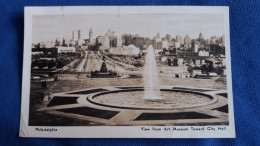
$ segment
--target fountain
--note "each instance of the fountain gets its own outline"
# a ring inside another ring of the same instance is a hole
[[[160,88],[158,87],[159,85],[158,71],[156,62],[155,57],[154,49],[153,49],[152,45],[150,45],[147,50],[147,54],[145,58],[145,63],[143,71],[144,87],[144,95],[143,99],[152,100],[159,100],[163,99],[160,97]]]
[[[95,93],[87,97],[88,102],[101,106],[116,108],[134,109],[153,110],[158,109],[162,110],[167,109],[175,109],[196,107],[208,105],[217,101],[213,96],[202,93],[195,92],[178,89],[173,89],[173,86],[167,89],[160,89],[160,83],[159,81],[157,65],[155,57],[155,53],[151,44],[147,49],[147,53],[145,57],[145,62],[143,70],[143,76],[144,86],[142,87],[133,86],[123,87],[115,87],[112,90]]]

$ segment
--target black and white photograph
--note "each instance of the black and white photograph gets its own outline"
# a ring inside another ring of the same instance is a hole
[[[20,136],[27,137],[65,137],[160,137],[170,138],[234,137],[234,126],[229,37],[229,20],[228,7],[139,7],[57,7],[27,8],[25,14],[25,29],[22,104]]]

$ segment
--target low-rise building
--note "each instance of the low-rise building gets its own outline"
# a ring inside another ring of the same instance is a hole
[[[129,45],[129,46],[118,47],[114,47],[109,49],[109,54],[116,55],[124,55],[131,56],[135,56],[140,54],[140,48],[137,48],[137,47],[133,45]]]
[[[205,50],[201,50],[198,52],[198,56],[210,57],[209,56],[209,52]]]
[[[184,59],[182,58],[178,58],[178,66],[179,66],[183,65],[184,61]]]
[[[193,77],[197,75],[201,75],[202,74],[201,69],[192,69],[191,72],[191,76]]]
[[[180,48],[181,47],[181,43],[179,42],[175,42],[175,48]]]
[[[76,51],[75,47],[57,47],[57,52],[60,53],[74,52]]]
[[[163,67],[158,67],[158,68],[160,75],[165,77],[172,78],[190,78],[190,74],[187,70],[187,67],[185,66],[161,66]]]
[[[190,59],[194,57],[197,57],[198,55],[198,53],[197,52],[185,51],[177,51],[177,57],[179,58]]]

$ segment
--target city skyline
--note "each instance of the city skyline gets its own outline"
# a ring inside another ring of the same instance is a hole
[[[222,36],[224,33],[224,19],[223,15],[217,14],[195,14],[197,15],[189,14],[158,14],[150,16],[146,16],[152,14],[142,14],[138,15],[128,14],[121,15],[103,14],[104,15],[98,14],[100,15],[41,15],[33,16],[33,21],[32,42],[35,43],[41,42],[52,41],[58,38],[72,38],[72,31],[77,30],[81,30],[81,39],[89,39],[89,30],[91,26],[93,30],[93,38],[104,35],[109,29],[116,32],[115,33],[116,36],[120,36],[123,34],[137,34],[142,37],[146,37],[153,38],[159,31],[161,38],[169,34],[170,34],[174,39],[176,35],[180,35],[184,38],[188,34],[190,38],[198,38],[200,33],[202,33],[205,39],[209,39],[212,36]],[[143,18],[145,17],[149,17],[149,20]],[[198,29],[193,29],[195,27]],[[149,25],[145,24],[149,23]]]

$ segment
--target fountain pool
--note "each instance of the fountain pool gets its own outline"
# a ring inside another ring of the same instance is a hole
[[[145,89],[137,89],[119,90],[103,92],[92,95],[87,98],[88,101],[94,104],[104,106],[116,108],[135,109],[175,109],[186,108],[197,107],[211,104],[217,101],[214,97],[207,94],[177,90],[169,89],[161,89],[160,92],[160,99],[155,100],[151,100],[143,99],[145,93]]]

